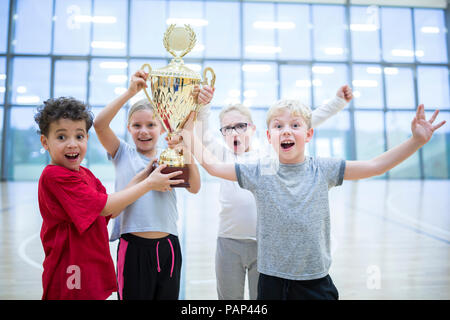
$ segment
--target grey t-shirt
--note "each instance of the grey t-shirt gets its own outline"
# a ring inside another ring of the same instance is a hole
[[[178,217],[176,193],[174,189],[166,192],[150,191],[128,206],[124,210],[114,221],[113,229],[110,238],[110,242],[120,238],[121,234],[133,232],[137,232],[158,231],[178,235],[177,223]],[[115,169],[115,191],[119,191],[125,188],[134,176],[148,165],[150,159],[139,153],[135,147],[120,139],[120,145],[113,159],[108,153],[108,157],[114,165]],[[158,157],[161,150],[158,149],[156,157]]]
[[[257,208],[258,271],[265,274],[292,280],[309,280],[321,278],[327,275],[331,264],[330,241],[330,219],[328,197],[329,188],[342,184],[345,168],[345,161],[340,159],[326,158],[314,158],[306,156],[305,161],[297,164],[279,164],[277,170],[271,172],[264,169],[264,163],[246,164],[236,163],[235,167],[238,182],[241,187],[250,191],[255,195]]]

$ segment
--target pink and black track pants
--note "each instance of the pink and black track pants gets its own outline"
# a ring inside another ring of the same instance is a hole
[[[123,234],[120,239],[118,250],[117,263],[118,297],[122,300],[177,300],[179,295],[182,258],[178,237],[170,234],[166,237],[157,239],[149,239],[143,238],[130,234]]]

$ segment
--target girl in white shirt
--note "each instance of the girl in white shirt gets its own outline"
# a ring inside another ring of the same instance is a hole
[[[249,291],[249,298],[254,301],[257,297],[257,286],[259,275],[257,271],[256,218],[256,204],[252,193],[239,187],[237,182],[221,180],[219,200],[221,204],[221,209],[219,215],[219,228],[216,253],[216,275],[218,298],[222,300],[242,300],[244,296],[245,278],[248,277]],[[208,145],[209,150],[216,150],[215,154],[220,153],[225,157],[218,157],[246,163],[261,157],[261,152],[254,147],[252,141],[256,129],[249,109],[242,105],[231,105],[223,109],[219,115],[222,133],[228,150],[220,150],[221,143],[208,141],[208,112],[203,112],[197,116],[199,121],[196,125],[196,134],[201,134],[204,145]],[[338,90],[335,98],[329,103],[314,110],[312,116],[312,127],[316,127],[343,109],[348,102],[353,98],[351,88],[345,85]]]

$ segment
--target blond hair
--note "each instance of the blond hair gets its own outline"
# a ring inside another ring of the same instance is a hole
[[[304,104],[297,100],[292,100],[284,99],[278,101],[272,105],[268,111],[266,121],[268,129],[269,125],[273,117],[283,110],[288,110],[293,115],[302,117],[308,127],[311,128],[311,120],[312,112],[310,108]]]
[[[253,123],[253,122],[250,110],[249,108],[241,104],[232,104],[227,106],[222,109],[219,115],[220,122],[221,124],[226,113],[233,111],[237,111],[247,118],[249,122],[249,123]]]
[[[152,106],[149,101],[145,98],[138,101],[132,105],[128,112],[128,119],[127,123],[130,124],[131,117],[133,114],[134,113],[141,110],[148,110],[152,111],[153,114],[155,114]]]

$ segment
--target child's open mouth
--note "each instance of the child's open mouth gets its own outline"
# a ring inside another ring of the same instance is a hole
[[[149,139],[137,139],[142,142],[147,142],[152,141],[152,138],[147,138]]]
[[[295,142],[291,141],[284,141],[286,142],[281,142],[281,148],[286,151],[290,150],[295,144]]]
[[[71,153],[69,154],[65,154],[66,159],[71,160],[69,161],[74,161],[78,159],[79,155],[79,153]]]

